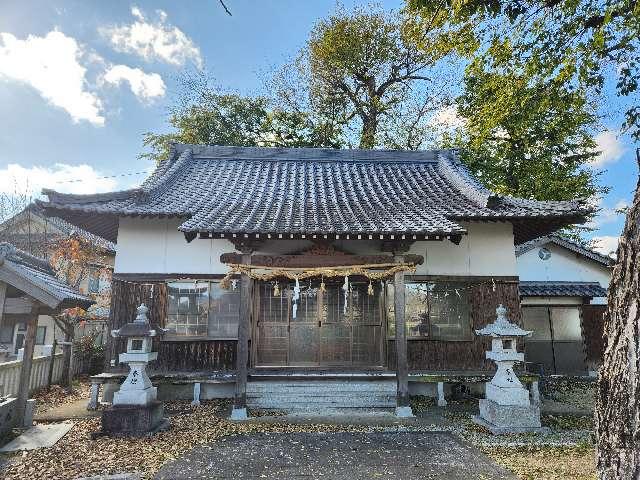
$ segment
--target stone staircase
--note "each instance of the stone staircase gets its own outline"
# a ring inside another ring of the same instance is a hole
[[[288,411],[313,411],[355,409],[375,409],[394,408],[396,404],[396,385],[395,380],[386,378],[374,379],[360,379],[348,378],[340,379],[319,379],[271,379],[249,380],[247,387],[247,403],[250,408],[263,409],[274,409]]]

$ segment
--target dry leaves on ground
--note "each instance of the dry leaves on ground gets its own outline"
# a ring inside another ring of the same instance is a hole
[[[524,447],[520,448],[508,447],[495,447],[481,448],[484,452],[496,462],[512,471],[522,479],[529,480],[596,480],[595,459],[595,449],[591,446],[574,446],[572,447]]]
[[[34,393],[32,397],[36,400],[36,414],[40,414],[66,403],[70,403],[82,399],[89,398],[90,382],[88,377],[82,377],[77,381],[75,381],[71,392],[67,392],[64,388],[59,385],[51,385],[48,389],[44,388]]]
[[[227,420],[228,403],[221,401],[204,402],[200,407],[193,407],[187,402],[170,402],[166,404],[167,413],[171,414],[171,430],[146,438],[136,439],[101,437],[91,441],[90,435],[100,429],[100,419],[94,419],[78,421],[66,436],[53,447],[16,454],[10,457],[10,464],[3,473],[6,480],[17,480],[45,478],[49,480],[67,480],[82,476],[140,471],[148,479],[166,462],[182,455],[197,445],[209,443],[223,436],[241,433],[268,432],[280,433],[301,432],[367,431],[367,427],[337,425],[311,424],[300,425],[288,424],[235,423]]]

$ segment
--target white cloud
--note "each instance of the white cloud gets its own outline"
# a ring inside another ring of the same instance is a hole
[[[429,123],[434,126],[449,129],[456,129],[464,126],[466,121],[463,117],[458,114],[457,105],[450,105],[437,111],[430,120]]]
[[[613,207],[604,206],[601,198],[591,202],[591,204],[600,210],[592,221],[588,223],[587,227],[596,229],[606,224],[614,223],[623,218],[625,214],[624,211],[629,205],[628,201],[624,199],[619,199]]]
[[[595,139],[597,146],[596,148],[600,153],[592,163],[595,167],[600,168],[607,164],[613,163],[619,160],[626,151],[617,131],[607,130],[596,135]]]
[[[101,34],[108,39],[116,51],[136,54],[148,61],[157,60],[178,66],[184,65],[188,60],[192,60],[198,67],[202,67],[202,58],[199,49],[187,35],[179,29],[167,22],[167,13],[161,10],[157,11],[158,21],[154,23],[146,19],[143,13],[139,8],[134,6],[131,10],[132,15],[136,18],[135,22],[129,25],[105,27],[100,29]]]
[[[593,249],[604,255],[615,256],[618,247],[619,237],[615,236],[595,236],[592,240]]]
[[[160,75],[156,73],[146,73],[138,68],[132,68],[125,65],[116,65],[110,67],[104,75],[104,81],[115,85],[119,85],[124,81],[128,82],[131,91],[142,101],[149,101],[155,98],[165,96],[166,87]]]
[[[34,197],[39,197],[43,188],[49,188],[61,192],[77,194],[86,194],[107,192],[117,190],[117,181],[113,178],[102,178],[104,174],[96,170],[92,166],[84,164],[78,165],[71,165],[59,163],[50,166],[42,166],[24,167],[18,164],[9,164],[6,168],[0,169],[0,194],[15,195],[24,195]]]
[[[52,31],[43,37],[29,35],[26,40],[21,40],[9,33],[0,32],[0,79],[14,80],[29,85],[54,106],[62,108],[70,115],[75,123],[84,120],[96,125],[103,125],[105,120],[101,113],[102,103],[95,94],[87,90],[86,67],[80,63],[84,53],[82,49],[75,39],[57,31]]]

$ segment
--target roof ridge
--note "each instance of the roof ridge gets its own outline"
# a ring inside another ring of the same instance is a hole
[[[501,198],[493,193],[472,176],[468,168],[457,157],[454,152],[453,158],[439,154],[438,157],[438,169],[462,194],[482,207],[490,207],[491,200]]]
[[[437,163],[439,154],[455,151],[457,149],[405,150],[379,149],[349,149],[298,147],[271,147],[182,144],[177,143],[171,145],[178,156],[187,150],[191,150],[193,159],[213,159],[243,161],[259,160],[264,161],[329,162],[337,162],[356,163],[360,162],[373,163]],[[398,154],[399,158],[387,158],[391,154]],[[290,154],[290,158],[285,158],[286,154]]]
[[[192,150],[187,148],[176,156],[174,160],[164,165],[159,166],[157,170],[144,182],[141,188],[141,192],[145,194],[149,194],[160,187],[166,185],[175,175],[192,157]],[[161,167],[163,169],[159,171]]]
[[[556,233],[551,234],[539,237],[517,246],[516,249],[516,256],[520,256],[537,247],[550,242],[592,259],[607,266],[611,266],[615,261],[610,257],[602,254],[590,248],[584,246],[567,238],[561,236]]]
[[[0,242],[0,264],[6,259],[16,263],[29,266],[43,272],[44,273],[53,274],[53,269],[48,261],[44,260],[16,247],[15,245],[7,242]]]
[[[42,188],[42,194],[47,196],[49,200],[47,203],[36,198],[35,203],[39,206],[46,209],[49,203],[66,204],[79,202],[105,202],[113,200],[119,200],[126,199],[141,192],[141,188],[136,188],[111,192],[91,194],[77,194],[61,193],[52,189]]]

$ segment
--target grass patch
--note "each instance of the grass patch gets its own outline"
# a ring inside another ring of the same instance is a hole
[[[585,444],[568,447],[482,447],[481,450],[499,464],[514,472],[519,478],[527,480],[596,480],[595,457],[595,450],[593,446]]]

